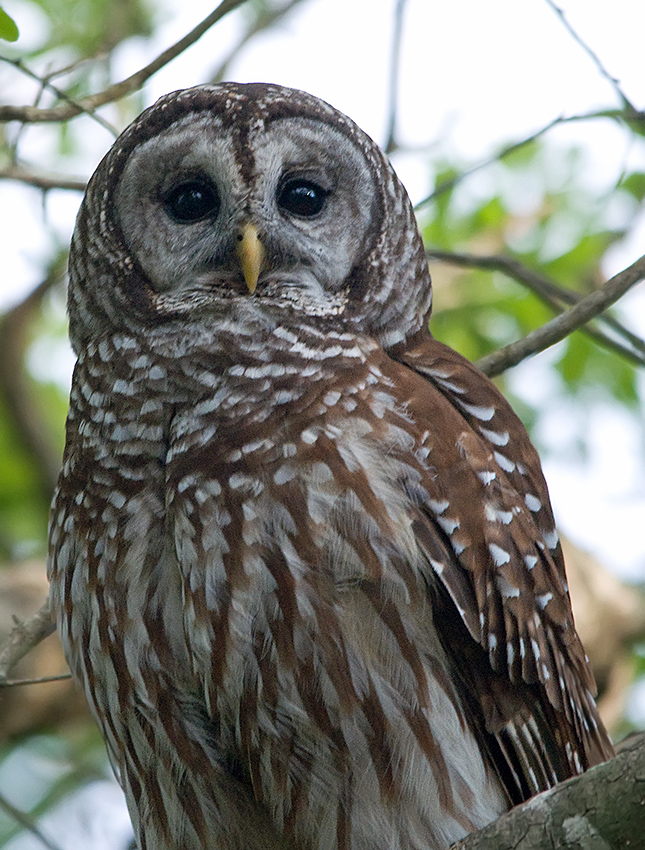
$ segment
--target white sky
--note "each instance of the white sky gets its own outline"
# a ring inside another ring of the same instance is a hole
[[[401,142],[434,150],[448,148],[468,161],[477,161],[511,140],[520,139],[556,117],[617,105],[616,94],[585,52],[572,39],[545,0],[409,0],[406,14],[400,92]],[[253,41],[232,64],[228,77],[244,81],[264,80],[305,88],[346,112],[379,142],[384,141],[387,106],[385,99],[394,0],[308,0],[281,23],[277,31]],[[645,515],[642,434],[630,419],[594,409],[592,464],[586,468],[559,455],[545,465],[559,524],[579,543],[587,546],[624,575],[641,578],[645,575],[645,539],[639,530]],[[18,300],[39,281],[41,261],[51,248],[42,235],[43,212],[54,222],[61,245],[68,243],[80,197],[76,193],[50,192],[44,209],[39,192],[0,182],[0,247],[3,269],[0,281],[0,309]],[[645,106],[645,0],[613,0],[610,6],[599,0],[560,0],[568,19],[637,106]],[[586,146],[589,182],[601,189],[615,179],[623,166],[636,163],[645,171],[645,145],[626,146],[624,137],[610,121],[567,125],[549,136],[563,147],[574,142]],[[203,82],[230,48],[240,30],[240,14],[230,16],[150,81],[144,92],[147,104],[169,90]],[[214,7],[214,0],[162,0],[163,20],[153,45],[138,39],[120,49],[115,59],[115,76],[127,76],[194,26]],[[83,139],[83,154],[69,170],[87,177],[111,143],[110,135],[84,117],[73,124]],[[396,156],[395,164],[415,201],[426,195],[429,176],[422,157]],[[611,253],[605,271],[610,275],[638,257],[645,246],[645,216],[632,240]],[[52,166],[48,127],[29,131],[23,149],[42,170]],[[35,7],[27,14],[24,3],[5,0],[6,10],[17,18],[25,43],[36,39],[43,20]],[[557,445],[560,433],[576,427],[574,413],[559,409],[545,420],[545,441]],[[31,87],[13,72],[0,67],[0,86],[14,102],[29,102]],[[537,364],[518,372],[516,383],[544,393],[546,405],[550,391]],[[634,329],[645,334],[645,300],[642,293],[630,296],[630,318]],[[58,374],[69,372],[71,359],[67,351],[39,359],[42,367]],[[115,121],[116,111],[109,108],[105,114]]]

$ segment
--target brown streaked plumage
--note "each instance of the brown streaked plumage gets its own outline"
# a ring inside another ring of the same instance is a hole
[[[78,360],[73,379],[64,463],[53,507],[50,535],[51,596],[71,668],[85,690],[124,788],[140,850],[441,850],[519,802],[613,753],[593,703],[594,682],[573,624],[562,558],[539,460],[522,426],[498,391],[464,359],[432,338],[426,327],[432,294],[424,250],[406,192],[374,143],[348,119],[311,95],[275,86],[230,84],[180,91],[164,97],[123,133],[90,180],[70,252],[70,334]]]

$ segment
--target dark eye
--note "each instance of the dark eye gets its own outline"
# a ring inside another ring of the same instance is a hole
[[[165,206],[170,216],[177,222],[187,224],[196,222],[216,216],[220,206],[220,201],[218,193],[210,183],[204,181],[194,180],[182,184],[173,189],[165,200]]]
[[[279,190],[277,201],[279,207],[289,213],[305,217],[315,216],[323,209],[326,199],[330,192],[309,180],[298,178],[294,178],[285,182]]]

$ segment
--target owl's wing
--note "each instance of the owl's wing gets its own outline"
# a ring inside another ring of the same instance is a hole
[[[595,682],[574,626],[561,548],[539,459],[523,426],[499,391],[469,361],[430,337],[415,348],[397,352],[394,357],[430,382],[435,391],[431,417],[438,437],[436,451],[453,451],[445,463],[430,464],[422,486],[431,496],[420,505],[414,531],[430,567],[430,584],[445,589],[433,603],[446,648],[455,660],[470,709],[487,734],[492,757],[513,799],[519,801],[614,754],[594,704]],[[453,434],[457,450],[448,442]]]

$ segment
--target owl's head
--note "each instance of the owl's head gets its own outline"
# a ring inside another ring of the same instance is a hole
[[[76,351],[100,333],[149,327],[205,315],[222,322],[233,316],[286,325],[304,321],[324,328],[326,323],[373,335],[387,348],[418,332],[430,310],[431,285],[422,243],[408,195],[381,151],[351,120],[322,101],[304,92],[272,85],[227,83],[174,92],[162,98],[124,131],[92,177],[77,221],[70,258],[70,334]]]

